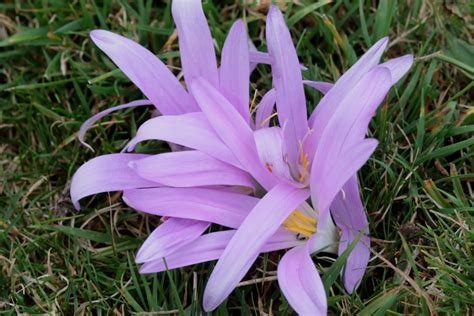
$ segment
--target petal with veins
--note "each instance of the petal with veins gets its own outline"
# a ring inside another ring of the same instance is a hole
[[[264,188],[268,189],[275,185],[276,181],[275,176],[268,171],[260,162],[252,130],[244,119],[240,116],[236,110],[223,95],[218,92],[212,85],[203,78],[198,78],[191,83],[190,88],[199,105],[212,126],[221,139],[234,154],[244,169],[252,175]]]
[[[271,115],[272,115],[276,100],[276,94],[275,89],[271,89],[265,94],[256,108],[256,112],[255,123],[257,129],[269,126],[270,120]],[[325,94],[331,89],[333,85],[332,83],[322,82],[317,81],[303,80],[304,84],[319,91],[324,94]]]
[[[260,199],[238,193],[223,191],[217,189],[199,188],[173,188],[163,187],[163,188],[132,190],[128,190],[124,192],[123,199],[127,205],[140,211],[156,215],[192,219],[210,222],[232,228],[237,228],[257,203]]]
[[[305,150],[311,160],[320,141],[323,132],[334,114],[338,109],[342,101],[360,80],[373,68],[377,65],[388,43],[388,38],[384,37],[371,47],[353,66],[338,79],[330,90],[321,100],[309,119],[309,125],[313,130],[305,145]]]
[[[276,93],[274,89],[271,89],[265,94],[258,105],[256,109],[255,124],[256,129],[268,127],[270,122],[270,116],[272,115],[276,100]]]
[[[142,124],[138,130],[137,134],[127,146],[128,151],[132,150],[137,143],[148,140],[160,140],[175,143],[190,148],[195,149],[240,168],[240,164],[233,154],[222,141],[210,125],[203,113],[197,112],[174,116],[162,116],[151,119]]]
[[[246,122],[250,122],[249,101],[249,81],[250,77],[249,62],[249,58],[248,39],[245,26],[242,20],[238,20],[232,27],[227,37],[222,51],[221,66],[219,71],[220,77],[220,91],[234,106]]]
[[[211,223],[206,222],[177,218],[168,218],[165,222],[159,225],[147,238],[140,248],[136,256],[135,261],[139,263],[147,262],[157,260],[177,252],[181,248],[191,243],[204,233]]]
[[[328,209],[335,196],[341,189],[344,184],[365,164],[372,154],[379,143],[373,139],[366,139],[361,142],[349,148],[341,154],[341,158],[333,159],[339,162],[338,163],[334,163],[326,169],[322,169],[318,176],[314,174],[311,175],[311,195],[313,206],[320,211],[320,219],[318,223],[318,228],[319,230],[321,225],[327,221],[326,217],[329,214]],[[315,161],[315,165],[317,165],[317,161]]]
[[[397,83],[408,71],[411,67],[413,63],[413,55],[409,54],[400,57],[388,60],[388,61],[381,64],[379,65],[389,69],[391,73],[392,83],[393,85]]]
[[[307,190],[299,189],[284,183],[277,185],[264,196],[252,210],[242,223],[224,251],[213,271],[206,286],[203,303],[204,309],[208,311],[215,309],[230,294],[237,284],[245,275],[258,256],[261,248],[278,229],[283,222],[309,195]]]
[[[321,138],[312,164],[311,175],[311,193],[313,206],[321,212],[321,216],[326,215],[330,204],[343,185],[368,159],[378,143],[374,140],[363,140],[367,132],[368,124],[373,114],[391,87],[391,75],[387,68],[378,66],[367,73],[352,89],[343,100],[327,125]]]
[[[72,201],[76,209],[80,209],[79,201],[81,198],[98,193],[148,187],[157,187],[157,183],[146,180],[138,176],[127,164],[131,161],[148,157],[148,155],[138,154],[110,154],[97,157],[90,160],[81,166],[75,173],[72,179],[70,192]]]
[[[391,87],[391,75],[386,67],[377,66],[363,77],[346,96],[343,100],[327,125],[322,136],[316,155],[322,155],[328,160],[338,157],[343,150],[360,141],[366,136],[369,122]],[[325,164],[324,160],[319,160],[319,162]]]
[[[269,54],[264,52],[258,51],[255,47],[255,50],[250,50],[249,55],[250,60],[252,63],[261,64],[270,64],[271,62],[271,58]]]
[[[151,156],[144,159],[133,161],[130,165],[142,178],[168,186],[177,187],[191,187],[217,185],[225,185],[246,186],[255,189],[255,184],[251,176],[244,171],[201,152],[192,150],[178,152],[164,153]]]
[[[196,77],[202,77],[209,81],[215,87],[219,87],[217,64],[212,37],[202,7],[201,0],[172,0],[172,13],[178,33],[179,47],[182,66],[187,85]]]
[[[280,288],[293,309],[300,315],[309,316],[326,315],[327,311],[327,302],[326,293],[322,282],[318,272],[310,256],[307,246],[299,246],[290,250],[283,256],[278,265],[278,280]],[[318,237],[314,235],[313,239]]]
[[[165,257],[166,263],[161,259],[145,263],[140,269],[140,273],[155,273],[165,271],[166,268],[171,269],[179,268],[200,263],[219,259],[228,243],[235,234],[235,230],[224,231],[207,234],[200,237],[191,243],[175,252]],[[262,253],[294,247],[302,244],[303,241],[298,240],[294,234],[284,230],[279,230],[274,234],[260,250]]]
[[[324,131],[315,154],[311,170],[311,194],[314,207],[320,211],[322,216],[326,216],[330,204],[345,182],[367,161],[377,145],[376,140],[363,140],[367,132],[368,124],[374,112],[385,96],[391,85],[391,79],[390,72],[385,67],[377,67],[365,75],[346,96],[331,119]]]
[[[334,85],[334,84],[326,82],[316,81],[307,80],[303,80],[303,82],[304,84],[317,90],[323,94],[327,94],[329,91]]]
[[[124,37],[105,30],[93,30],[90,35],[95,44],[110,57],[113,61],[127,76],[147,97],[157,108],[162,114],[169,115],[185,113],[198,110],[194,100],[185,90],[181,84],[164,64],[153,54],[145,48],[133,41]]]
[[[308,131],[306,104],[300,66],[294,45],[289,31],[282,14],[276,6],[271,6],[267,19],[266,32],[268,49],[272,60],[271,64],[272,68],[273,82],[276,92],[276,103],[280,125],[281,126],[285,125],[284,136],[285,149],[287,153],[291,171],[294,176],[298,174],[298,167],[300,145]]]
[[[350,254],[347,260],[343,275],[344,285],[348,293],[352,293],[358,286],[366,270],[370,256],[370,239],[368,236],[368,221],[360,196],[357,179],[357,175],[353,175],[344,185],[342,191],[338,193],[331,205],[330,209],[335,222],[342,232],[340,239],[339,250],[339,256],[345,251],[347,247],[357,236],[361,231],[365,232],[355,247]]]

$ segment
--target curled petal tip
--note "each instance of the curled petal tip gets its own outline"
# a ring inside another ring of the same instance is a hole
[[[276,19],[280,19],[282,24],[283,23],[284,23],[286,27],[286,23],[284,22],[284,18],[282,13],[277,5],[273,4],[272,4],[268,12],[267,19],[271,19],[269,20]]]
[[[148,239],[142,244],[142,245],[139,249],[135,257],[135,263],[140,264],[142,264],[151,261],[157,260],[161,260],[163,258],[155,256],[155,253],[151,251],[150,246],[154,246],[149,244]]]
[[[344,286],[345,288],[347,293],[350,295],[352,295],[353,292],[356,288],[358,284],[350,284],[346,282],[345,281]]]
[[[100,30],[93,30],[89,32],[89,36],[92,38],[97,37],[98,33],[99,35]]]
[[[412,65],[414,61],[414,55],[412,54],[409,54],[405,55],[401,57],[406,64],[406,65],[409,69]]]
[[[234,25],[240,27],[244,27],[245,25],[244,21],[241,19],[237,19],[234,23]]]
[[[388,67],[383,64],[381,64],[373,68],[372,73],[373,76],[375,77],[379,77],[381,81],[385,80],[387,82],[391,82],[392,77],[392,73],[389,67]]]
[[[279,7],[277,5],[274,4],[270,5],[269,14],[269,15],[272,14],[279,12],[280,12]]]
[[[126,205],[127,204],[129,207],[130,205],[130,200],[126,198],[126,197],[125,193],[126,194],[125,192],[122,196],[122,199]]]
[[[132,138],[132,140],[122,149],[121,153],[128,153],[133,151],[135,147],[136,143],[135,143]]]
[[[389,37],[387,36],[384,37],[380,39],[374,44],[369,48],[369,51],[376,51],[380,52],[380,56],[381,55],[388,45],[389,41]]]
[[[205,312],[211,312],[216,309],[219,305],[219,303],[215,303],[217,302],[208,296],[204,296],[203,301],[203,308]]]
[[[80,211],[80,205],[78,201],[73,201],[73,205],[76,210],[79,211]]]
[[[384,36],[386,37],[381,38],[375,45],[385,46],[387,45],[389,41],[389,37],[388,36]]]
[[[90,150],[94,153],[95,151],[92,146],[91,146],[87,143],[81,139],[79,140],[81,144]]]
[[[405,56],[408,66],[408,68],[411,68],[412,64],[413,66],[414,60],[415,59],[413,54],[407,54],[406,57]]]
[[[110,35],[116,35],[111,32],[104,30],[98,29],[90,32],[89,35],[94,42],[100,41],[101,42],[107,42],[111,40],[110,37]]]
[[[211,308],[211,307],[208,303],[207,305],[205,301],[203,304],[203,308],[205,312],[210,312],[215,308]]]
[[[139,268],[139,273],[141,274],[145,274],[150,272],[147,270],[147,267],[148,266],[144,265]]]
[[[277,271],[279,285],[285,297],[296,312],[300,315],[327,315],[327,310],[326,295],[322,281],[316,268],[313,263],[306,247],[301,246],[294,248],[286,253],[280,261]]]
[[[144,263],[146,262],[146,258],[143,258],[143,254],[140,249],[137,254],[135,258],[135,263],[140,264]]]

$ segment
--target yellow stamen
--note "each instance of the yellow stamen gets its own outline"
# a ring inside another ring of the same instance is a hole
[[[262,127],[269,121],[274,117],[278,115],[278,114],[279,113],[275,112],[265,119],[260,123],[260,127]]]
[[[310,230],[310,231],[314,229],[315,225],[312,225],[305,221],[297,218],[294,216],[291,218],[290,219],[291,215],[290,216],[287,223],[290,226],[296,226],[302,228],[300,229]]]
[[[289,230],[303,235],[307,237],[311,237],[316,232],[316,228],[317,220],[311,217],[306,215],[302,212],[296,209],[294,212],[289,215],[287,219],[283,222],[283,226]]]
[[[309,223],[313,225],[315,225],[317,224],[317,220],[316,219],[309,216],[305,215],[300,211],[296,210],[298,211],[293,212],[291,215],[301,220]]]
[[[306,230],[299,228],[301,227],[291,226],[284,226],[289,230],[305,236],[306,237],[310,238],[314,233],[311,231]]]
[[[299,178],[299,182],[304,182],[308,173],[308,155],[304,153],[303,147],[301,143],[299,144],[300,150],[299,148],[300,154],[299,161],[303,168],[303,170]]]
[[[255,90],[254,93],[253,97],[250,103],[249,109],[250,113],[253,113],[255,111],[256,103],[256,99],[258,94],[258,90]]]

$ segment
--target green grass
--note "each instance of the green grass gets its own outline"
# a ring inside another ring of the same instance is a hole
[[[76,138],[80,125],[91,115],[114,105],[140,98],[141,94],[89,40],[88,30],[105,28],[135,39],[152,50],[169,65],[179,66],[177,43],[161,49],[174,30],[168,3],[155,1],[44,0],[40,1],[5,1],[0,5],[0,312],[7,315],[44,313],[77,314],[200,314],[204,286],[214,262],[150,276],[139,275],[133,259],[138,247],[160,219],[137,213],[121,204],[119,194],[103,194],[89,201],[81,212],[74,211],[67,191],[72,174],[82,163],[97,155],[119,151],[151,113],[147,109],[126,110],[106,118],[88,134],[88,141],[97,151],[92,153],[80,145]],[[309,79],[334,81],[378,38],[390,35],[392,43],[385,58],[412,52],[417,58],[411,72],[393,90],[371,123],[371,135],[381,141],[377,151],[361,172],[362,194],[370,217],[373,257],[360,289],[352,295],[347,295],[329,263],[321,262],[326,282],[333,283],[329,290],[329,314],[367,315],[424,314],[431,313],[469,315],[474,312],[473,212],[474,122],[473,105],[474,51],[472,35],[473,22],[468,1],[450,2],[412,0],[408,6],[405,1],[357,1],[337,0],[322,6],[301,0],[306,6],[288,4],[284,7],[301,60],[310,69],[304,74]],[[290,310],[274,280],[237,288],[215,315],[261,315],[268,313],[286,315]],[[245,17],[251,35],[259,49],[266,49],[262,38],[265,10],[263,5],[214,4],[206,0],[205,9],[219,52],[228,29],[237,18]],[[246,280],[273,275],[281,252],[260,257]],[[269,68],[260,65],[253,79],[253,88],[261,92],[270,87]],[[312,108],[320,96],[308,90],[308,105]]]

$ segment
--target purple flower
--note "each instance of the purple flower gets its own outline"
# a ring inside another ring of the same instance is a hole
[[[369,121],[389,90],[410,69],[413,59],[410,54],[378,65],[388,41],[384,38],[378,42],[334,84],[301,80],[301,67],[288,29],[279,10],[273,5],[267,17],[266,33],[268,53],[257,52],[249,43],[243,22],[238,20],[230,30],[222,51],[221,64],[218,69],[211,35],[199,0],[174,2],[171,8],[178,32],[182,66],[187,89],[183,87],[165,65],[149,51],[130,40],[110,32],[98,30],[90,33],[93,40],[141,90],[148,100],[132,102],[98,114],[84,123],[79,136],[82,142],[86,130],[98,119],[116,109],[153,104],[162,115],[147,120],[124,150],[131,152],[137,143],[148,140],[169,141],[174,151],[157,155],[125,153],[106,155],[91,160],[79,168],[72,180],[71,195],[76,208],[81,198],[101,192],[124,191],[123,198],[128,205],[143,212],[168,217],[149,237],[138,252],[136,261],[143,264],[140,270],[143,274],[166,270],[163,258],[170,269],[218,259],[204,292],[204,310],[211,311],[221,304],[245,275],[260,253],[290,248],[278,265],[278,281],[285,296],[298,314],[309,315],[327,314],[326,293],[310,255],[321,250],[342,253],[361,231],[363,236],[349,256],[343,275],[344,286],[349,293],[357,288],[368,264],[369,250],[368,223],[358,188],[357,171],[369,158],[377,146],[377,140],[366,138]],[[249,77],[256,63],[270,63],[274,87],[264,95],[253,117],[249,104]],[[304,84],[317,89],[325,95],[312,114],[307,118]],[[230,230],[204,234],[212,222]],[[279,125],[269,127],[275,103]],[[339,237],[334,222],[341,232]]]

